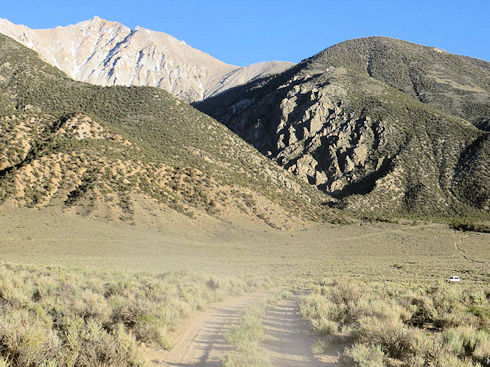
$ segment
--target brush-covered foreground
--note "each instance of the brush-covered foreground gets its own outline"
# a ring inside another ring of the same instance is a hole
[[[213,221],[201,222],[183,216],[171,217],[157,229],[117,222],[107,222],[51,210],[15,209],[0,213],[0,259],[11,264],[30,264],[34,265],[2,265],[0,271],[0,357],[13,366],[41,365],[49,362],[58,366],[95,364],[93,357],[98,365],[138,365],[146,348],[137,348],[141,344],[167,347],[169,332],[182,326],[181,319],[191,312],[224,295],[274,284],[303,284],[326,276],[334,278],[350,277],[364,280],[361,299],[354,298],[352,312],[360,312],[362,303],[386,305],[386,312],[396,312],[405,307],[404,315],[416,313],[407,297],[425,297],[435,305],[437,320],[446,320],[446,313],[468,317],[463,325],[481,331],[488,327],[488,298],[478,305],[476,296],[464,293],[471,289],[479,290],[486,297],[485,288],[488,284],[489,234],[453,231],[442,225],[417,223],[405,224],[359,222],[348,225],[322,225],[295,231],[281,231],[257,225],[239,228]],[[453,302],[464,301],[451,309],[439,309],[438,296],[445,293],[423,291],[416,287],[420,284],[436,284],[450,275],[461,275],[462,284],[442,287],[446,292],[461,290],[461,298],[457,292]],[[405,316],[394,324],[425,338],[436,348],[449,328],[458,330],[459,324],[438,326],[427,320],[425,326],[408,324]],[[336,306],[329,296],[331,287],[327,284],[319,284],[311,295],[321,314],[323,302]],[[377,359],[381,353],[364,344],[360,346],[352,345],[346,355]],[[208,276],[194,275],[188,271],[218,275],[212,282]],[[434,366],[459,366],[441,362],[443,353]],[[403,358],[398,358],[407,366],[418,366]],[[267,283],[255,284],[256,279],[267,279]],[[390,356],[384,349],[380,349],[385,360]],[[485,320],[486,324],[478,325],[475,320]],[[359,285],[353,288],[359,293]]]
[[[313,287],[312,293],[300,300],[300,311],[303,316],[311,321],[314,329],[327,337],[316,349],[325,353],[332,344],[343,342],[346,346],[341,360],[344,366],[372,367],[377,366],[412,366],[457,367],[488,366],[490,361],[490,289],[483,285],[451,284],[435,283],[431,285],[418,283],[368,282],[349,280],[322,281]]]
[[[150,346],[170,348],[168,336],[190,312],[204,308],[209,303],[231,294],[238,294],[259,286],[264,287],[266,283],[257,284],[254,280],[207,277],[186,272],[173,272],[161,274],[139,274],[109,273],[77,270],[58,267],[28,267],[0,264],[0,366],[139,366],[144,365],[145,361],[139,347],[143,343]]]

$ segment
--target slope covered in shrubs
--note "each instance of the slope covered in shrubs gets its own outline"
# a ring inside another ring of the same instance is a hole
[[[290,218],[292,212],[299,217],[319,218],[329,210],[320,205],[325,196],[275,165],[219,123],[160,89],[145,87],[101,87],[74,81],[58,70],[45,63],[32,51],[0,34],[0,202],[10,200],[12,205],[41,207],[51,205],[59,207],[80,207],[82,212],[91,212],[98,208],[105,212],[115,213],[114,218],[133,221],[135,203],[143,197],[153,207],[171,208],[192,217],[204,213],[217,217],[229,210],[240,215],[277,226],[282,226],[280,217]]]

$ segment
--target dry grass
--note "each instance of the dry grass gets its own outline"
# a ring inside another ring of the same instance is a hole
[[[302,230],[288,232],[275,230],[257,223],[243,221],[238,225],[216,221],[211,218],[195,220],[172,212],[162,211],[155,217],[147,215],[152,227],[138,226],[58,213],[55,209],[34,210],[30,209],[16,209],[0,213],[0,258],[4,261],[25,264],[50,265],[64,264],[70,266],[131,272],[140,271],[163,272],[171,270],[195,270],[218,275],[249,275],[272,276],[299,282],[323,277],[327,274],[332,277],[346,276],[378,281],[408,279],[433,283],[452,275],[460,275],[465,283],[488,282],[488,262],[490,258],[489,234],[452,231],[443,225],[418,223],[405,225],[386,223],[363,223],[344,226],[332,225],[315,226]]]

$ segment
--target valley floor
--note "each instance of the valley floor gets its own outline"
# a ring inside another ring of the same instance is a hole
[[[237,225],[215,221],[201,222],[184,217],[169,217],[158,226],[150,228],[122,223],[108,222],[49,210],[11,209],[0,212],[0,259],[5,262],[39,265],[57,265],[130,272],[165,272],[171,270],[190,270],[219,275],[249,275],[270,276],[276,279],[301,281],[307,279],[344,276],[377,280],[411,281],[415,280],[440,281],[451,275],[458,275],[466,282],[487,282],[490,256],[490,234],[454,231],[441,224],[427,224],[405,225],[383,223],[340,225],[322,224],[292,232],[275,230],[258,224]]]

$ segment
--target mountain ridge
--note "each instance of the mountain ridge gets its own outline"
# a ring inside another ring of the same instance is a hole
[[[5,19],[0,19],[0,32],[12,38],[39,53],[44,60],[63,71],[73,79],[98,85],[151,86],[162,88],[179,97],[188,101],[197,101],[229,88],[271,72],[282,71],[293,64],[285,62],[264,62],[242,67],[226,64],[199,50],[192,48],[185,43],[165,33],[152,31],[138,26],[131,29],[117,22],[109,21],[94,16],[92,19],[64,27],[37,30],[21,25],[16,25]]]
[[[328,49],[280,73],[261,77],[193,105],[213,117],[290,173],[256,157],[256,152],[233,135],[229,136],[225,127],[209,127],[206,118],[186,103],[181,105],[162,91],[149,87],[97,87],[71,80],[61,71],[45,63],[9,38],[2,36],[5,55],[1,56],[0,81],[3,85],[1,116],[36,115],[35,119],[51,121],[52,130],[64,126],[75,115],[81,124],[87,118],[134,144],[121,148],[121,141],[114,138],[79,140],[80,132],[69,136],[68,147],[99,147],[99,152],[131,161],[131,156],[162,162],[169,167],[178,182],[192,181],[183,192],[176,183],[170,185],[182,196],[178,197],[166,186],[172,202],[199,205],[212,211],[217,199],[196,200],[194,188],[200,184],[195,168],[212,177],[217,185],[242,182],[248,193],[257,189],[276,204],[269,204],[268,213],[275,213],[270,205],[285,206],[292,211],[291,203],[299,203],[299,212],[305,211],[316,217],[333,215],[326,207],[349,208],[358,212],[383,213],[389,215],[481,215],[490,211],[489,134],[480,128],[478,117],[488,107],[485,102],[486,74],[474,83],[472,73],[458,73],[458,59],[448,58],[436,84],[425,83],[426,74],[420,76],[424,93],[434,99],[423,100],[404,89],[404,78],[398,86],[391,73],[378,75],[376,65],[382,60],[386,71],[398,70],[399,61],[374,52],[369,73],[363,59],[342,45]],[[450,113],[453,99],[437,99],[439,86],[453,85],[461,107],[473,102],[474,90],[466,87],[473,85],[482,89],[475,92],[483,95],[481,106],[472,115],[474,121],[464,120],[465,108],[458,110],[464,117]],[[413,48],[422,47],[396,40],[374,38],[350,41],[357,50],[357,43],[388,43],[388,50],[399,50],[399,42],[409,50],[402,56],[408,70],[412,67]],[[17,164],[11,158],[6,176],[12,178]],[[228,187],[225,195],[235,197],[245,195]],[[91,185],[90,181],[77,183],[83,194]],[[293,174],[304,180],[303,185],[285,177]],[[246,184],[236,177],[237,172],[249,175]],[[293,191],[299,202],[282,190]],[[47,149],[59,138],[51,136]],[[136,163],[132,169],[139,171],[146,169]],[[278,196],[293,201],[277,203]],[[137,183],[148,182],[146,173]],[[23,131],[16,127],[12,139]],[[409,80],[413,88],[420,80]],[[184,163],[185,173],[176,168]],[[343,58],[352,61],[336,65]],[[156,193],[163,189],[154,187],[151,192]],[[101,170],[97,177],[104,177]]]
[[[365,74],[375,79],[383,82],[425,103],[452,114],[464,118],[483,130],[490,131],[490,62],[461,55],[455,55],[431,46],[424,46],[414,43],[381,36],[354,39],[342,42],[332,46],[304,61],[306,65],[311,64],[338,67],[346,67]]]

